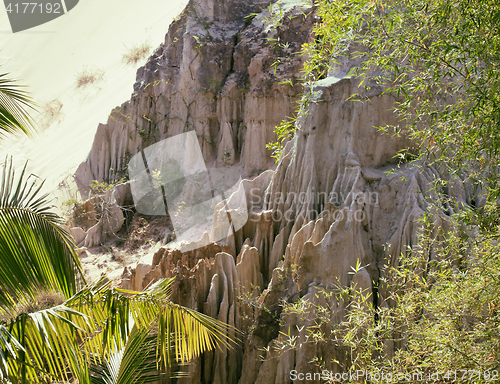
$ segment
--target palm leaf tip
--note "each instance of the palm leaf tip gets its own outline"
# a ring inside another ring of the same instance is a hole
[[[15,134],[22,133],[31,137],[35,130],[35,125],[33,120],[27,110],[30,109],[35,110],[36,105],[28,92],[14,79],[10,78],[8,73],[0,74],[0,136],[5,136],[11,134]]]
[[[7,308],[12,308],[20,301],[27,301],[35,299],[40,290],[44,289],[61,293],[66,299],[77,293],[79,277],[83,280],[83,271],[73,243],[68,233],[60,226],[62,219],[52,212],[46,195],[41,196],[41,186],[29,176],[26,176],[26,165],[18,178],[11,161],[7,159],[5,163],[0,188],[0,278],[3,288],[0,292],[0,306]]]

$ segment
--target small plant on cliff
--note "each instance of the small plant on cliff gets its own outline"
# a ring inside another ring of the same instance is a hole
[[[125,177],[112,183],[100,182],[94,179],[88,188],[90,200],[82,201],[80,198],[74,197],[64,202],[62,206],[66,208],[64,215],[68,222],[68,225],[80,227],[86,230],[98,223],[101,219],[110,217],[110,210],[112,206],[110,202],[110,196],[106,196],[107,192],[112,191],[118,185],[125,182],[126,178]],[[124,213],[131,211],[130,207],[119,207]],[[117,236],[116,232],[114,235]]]
[[[108,183],[104,181],[99,182],[98,180],[93,180],[89,186],[91,196],[92,195],[97,195],[102,194],[114,189],[117,185],[124,183],[127,179],[124,177],[112,183]]]
[[[296,126],[297,118],[295,115],[284,120],[276,127],[274,131],[277,137],[277,140],[269,143],[266,146],[267,149],[272,151],[272,156],[276,162],[281,158],[284,144],[293,138],[293,136],[297,129]]]
[[[231,159],[232,155],[232,151],[230,149],[226,148],[224,148],[223,159],[223,165],[225,166],[229,166],[230,164]]]

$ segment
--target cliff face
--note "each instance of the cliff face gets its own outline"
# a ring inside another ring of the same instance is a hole
[[[293,109],[302,89],[296,83],[302,64],[300,45],[312,38],[310,32],[315,20],[314,7],[290,0],[272,4],[273,16],[269,12],[269,1],[191,1],[182,16],[170,27],[165,42],[139,71],[133,99],[113,111],[107,124],[100,126],[90,155],[75,176],[83,189],[93,180],[115,180],[121,177],[131,156],[157,141],[195,129],[205,159],[208,163],[237,169],[248,179],[243,181],[248,205],[249,221],[226,240],[186,252],[165,248],[156,253],[151,264],[125,269],[122,283],[126,288],[142,289],[153,279],[176,276],[175,300],[235,326],[244,332],[244,345],[233,351],[221,350],[205,356],[189,367],[190,377],[179,381],[184,383],[291,383],[290,371],[318,372],[312,358],[320,355],[330,371],[341,371],[331,359],[344,360],[345,355],[334,347],[308,343],[304,325],[311,325],[313,319],[282,312],[282,300],[293,304],[301,299],[328,307],[332,322],[339,322],[344,316],[347,303],[335,300],[334,286],[356,286],[373,295],[374,303],[382,303],[386,294],[384,286],[375,287],[383,276],[383,265],[398,263],[399,256],[417,243],[418,218],[427,207],[426,198],[436,171],[429,167],[395,166],[393,156],[410,142],[379,133],[375,127],[396,122],[390,110],[395,100],[373,88],[366,102],[346,101],[356,88],[356,80],[343,77],[343,69],[316,83],[314,99],[298,122],[296,135],[286,146],[279,164],[275,167],[265,146],[274,136],[273,130]],[[278,354],[273,348],[283,339],[283,333],[295,338],[297,347]],[[450,190],[459,201],[470,202],[470,196],[461,184]],[[445,221],[434,223],[436,228],[447,227]],[[249,296],[258,297],[256,303],[244,299]],[[354,275],[351,270],[358,264],[362,266]],[[271,44],[279,39],[281,46]]]
[[[252,19],[252,14],[268,6],[269,1],[221,1],[191,1],[179,19],[171,25],[164,44],[158,48],[145,66],[139,70],[132,99],[113,111],[107,123],[99,126],[89,157],[75,173],[80,188],[85,189],[94,179],[112,181],[125,174],[128,160],[141,149],[162,139],[195,129],[206,161],[221,164],[241,164],[243,175],[255,174],[268,168],[272,163],[265,145],[272,140],[274,127],[287,115],[291,115],[300,87],[278,84],[285,80],[295,80],[301,68],[301,56],[289,54],[298,51],[302,43],[310,38],[309,32],[315,17],[302,15],[297,8],[291,11],[296,17],[278,33],[289,39],[291,43],[288,49],[289,58],[277,68],[272,67],[276,55],[285,55],[278,49],[273,50],[266,39],[277,34],[266,33],[266,13]]]

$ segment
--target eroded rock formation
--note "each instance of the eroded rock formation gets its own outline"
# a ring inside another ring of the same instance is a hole
[[[265,145],[275,138],[273,131],[286,115],[291,115],[302,88],[297,85],[303,58],[295,54],[303,43],[313,38],[311,29],[316,19],[313,6],[290,0],[272,4],[273,16],[269,12],[269,1],[204,0],[190,2],[182,16],[170,28],[165,41],[140,71],[132,99],[113,112],[107,124],[100,125],[89,157],[75,174],[83,190],[95,179],[113,181],[123,176],[129,158],[154,142],[195,129],[205,160],[210,164],[238,169],[247,179],[243,181],[249,216],[245,225],[223,241],[185,252],[178,249],[163,248],[155,254],[152,263],[125,269],[123,276],[123,287],[139,290],[158,278],[176,277],[173,300],[235,326],[243,332],[243,344],[234,351],[221,350],[205,356],[189,367],[190,377],[178,381],[184,383],[219,383],[224,384],[291,383],[289,371],[314,372],[319,368],[311,362],[320,355],[330,371],[341,369],[331,359],[344,360],[346,355],[335,347],[308,343],[305,329],[314,323],[314,310],[306,317],[283,311],[282,302],[295,303],[302,300],[328,308],[332,323],[344,319],[346,303],[332,294],[336,286],[357,288],[372,295],[374,303],[382,303],[386,294],[383,285],[376,289],[373,282],[379,282],[386,264],[398,264],[399,256],[417,243],[418,219],[428,207],[425,197],[431,197],[430,184],[437,172],[433,167],[395,164],[394,155],[410,144],[407,140],[380,133],[375,127],[396,122],[391,110],[395,99],[373,86],[364,103],[347,99],[356,89],[357,81],[346,77],[342,68],[315,84],[314,97],[298,121],[294,138],[286,144],[280,162],[275,166]],[[470,203],[471,197],[462,184],[456,183],[450,192],[463,202]],[[283,340],[283,335],[295,337],[297,347],[278,353],[276,349]],[[447,227],[444,220],[435,224],[436,228]]]
[[[310,7],[294,7],[286,14],[296,16],[276,32],[266,32],[268,12],[262,12],[268,6],[269,1],[231,1],[219,3],[214,1],[191,1],[179,19],[171,25],[164,44],[158,48],[145,66],[139,69],[132,99],[113,111],[107,123],[99,126],[88,159],[76,171],[76,179],[83,192],[93,180],[114,181],[126,174],[128,160],[142,149],[159,140],[192,130],[196,131],[204,157],[210,165],[214,162],[223,165],[241,164],[245,175],[257,174],[271,166],[272,162],[266,144],[274,139],[273,129],[287,116],[291,115],[300,89],[299,85],[279,84],[283,81],[295,80],[299,77],[303,58],[289,53],[299,51],[301,44],[310,39],[309,32],[315,19],[313,14],[303,15]],[[286,52],[269,45],[267,38],[281,37],[290,42]],[[277,55],[288,56],[281,65],[273,66]],[[259,16],[253,17],[254,12],[260,12]]]

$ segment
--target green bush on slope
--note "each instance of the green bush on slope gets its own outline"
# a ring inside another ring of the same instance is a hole
[[[442,234],[445,241],[438,241],[432,224],[435,218],[430,211],[423,216],[419,246],[400,258],[396,267],[388,267],[377,287],[386,289],[387,295],[374,306],[372,296],[353,301],[347,309],[347,318],[340,324],[333,325],[320,306],[302,306],[302,312],[314,311],[317,316],[316,323],[308,329],[310,342],[332,344],[345,351],[345,360],[336,362],[345,370],[361,370],[391,373],[395,382],[406,374],[421,373],[420,380],[426,382],[435,381],[431,374],[439,374],[439,381],[488,382],[499,375],[500,246],[497,240],[500,235],[499,195],[500,131],[500,3],[483,0],[317,0],[317,10],[321,20],[315,28],[316,41],[303,45],[303,52],[308,58],[304,70],[305,86],[325,76],[342,55],[359,64],[350,73],[361,80],[361,88],[380,87],[398,97],[395,111],[400,117],[401,125],[380,127],[386,134],[410,136],[420,146],[416,158],[422,163],[435,166],[443,177],[435,182],[435,190],[443,203],[433,211],[442,212],[445,204],[453,207],[455,214],[448,218],[451,230]],[[448,182],[459,177],[487,200],[481,204],[472,201],[470,206],[461,206],[446,194]],[[338,287],[338,298],[352,294],[348,289]],[[280,348],[296,348],[286,337]],[[398,156],[407,160],[407,149]],[[325,362],[317,360],[320,369],[325,367]],[[362,100],[362,95],[351,96]]]

